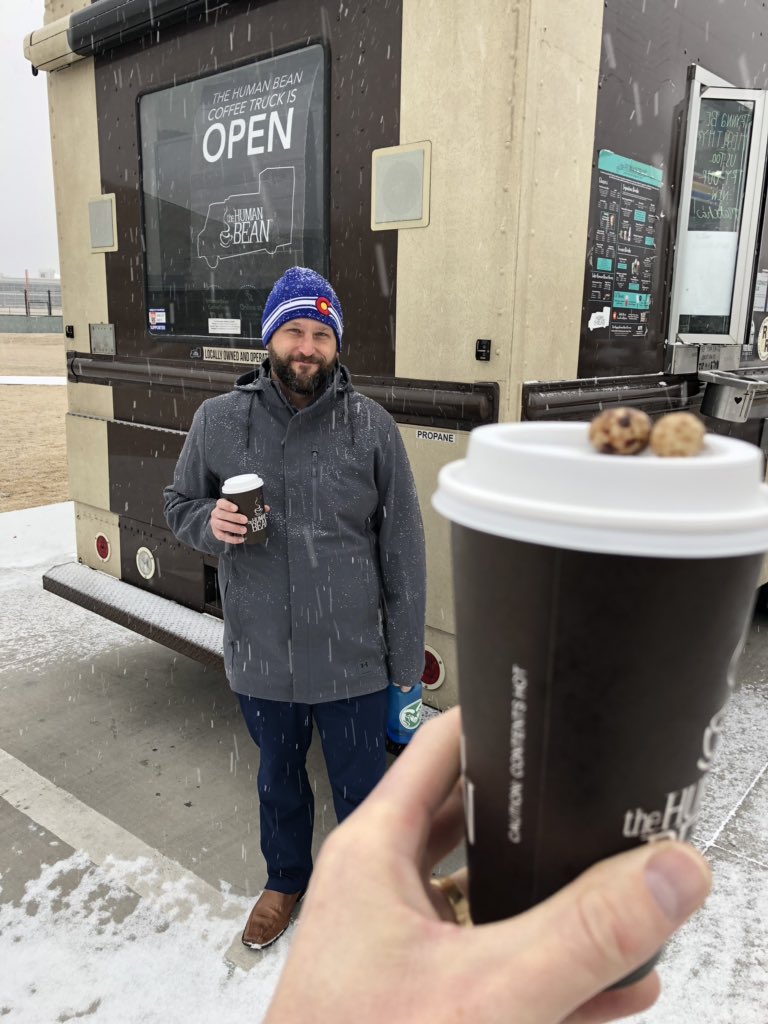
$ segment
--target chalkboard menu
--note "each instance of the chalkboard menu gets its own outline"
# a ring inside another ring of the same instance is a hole
[[[326,90],[325,54],[321,45],[315,45],[143,96],[140,102],[142,177],[146,263],[147,330],[157,337],[185,335],[259,341],[262,306],[274,282],[290,265],[306,265],[327,273]]]
[[[688,230],[738,232],[740,222],[753,120],[753,104],[735,100],[703,98],[701,102],[695,153],[692,190],[688,224]]]
[[[687,225],[688,231],[678,255],[683,275],[678,333],[705,334],[729,335],[731,327],[731,310],[754,114],[754,103],[747,100],[703,97],[701,101],[694,156],[694,165]]]

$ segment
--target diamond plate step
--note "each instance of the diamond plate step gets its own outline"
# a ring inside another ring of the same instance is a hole
[[[77,562],[71,562],[52,567],[43,576],[43,588],[49,591],[197,661],[214,666],[223,671],[223,622],[213,616],[186,608],[173,601],[148,592]]]

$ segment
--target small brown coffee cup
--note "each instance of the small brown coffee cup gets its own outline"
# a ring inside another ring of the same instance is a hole
[[[251,473],[231,477],[224,481],[221,488],[221,496],[237,505],[239,512],[248,518],[247,529],[244,539],[245,544],[262,544],[266,542],[267,536],[267,516],[264,504],[263,487],[263,480],[256,474]]]

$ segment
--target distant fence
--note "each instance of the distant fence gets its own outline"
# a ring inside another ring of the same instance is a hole
[[[0,315],[10,315],[32,317],[39,316],[43,317],[62,316],[61,298],[61,285],[59,281],[44,279],[27,280],[23,279],[0,278]]]
[[[64,334],[63,317],[57,316],[37,315],[33,316],[19,315],[7,315],[0,312],[0,334]]]

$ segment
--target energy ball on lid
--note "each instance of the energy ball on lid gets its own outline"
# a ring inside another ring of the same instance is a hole
[[[654,454],[663,457],[684,457],[698,454],[703,449],[706,429],[702,421],[692,413],[684,412],[675,412],[663,416],[654,425],[651,433],[650,444]]]
[[[651,430],[651,421],[643,411],[627,407],[618,407],[605,410],[592,420],[589,431],[589,440],[600,453],[622,455],[636,455],[647,447]]]

